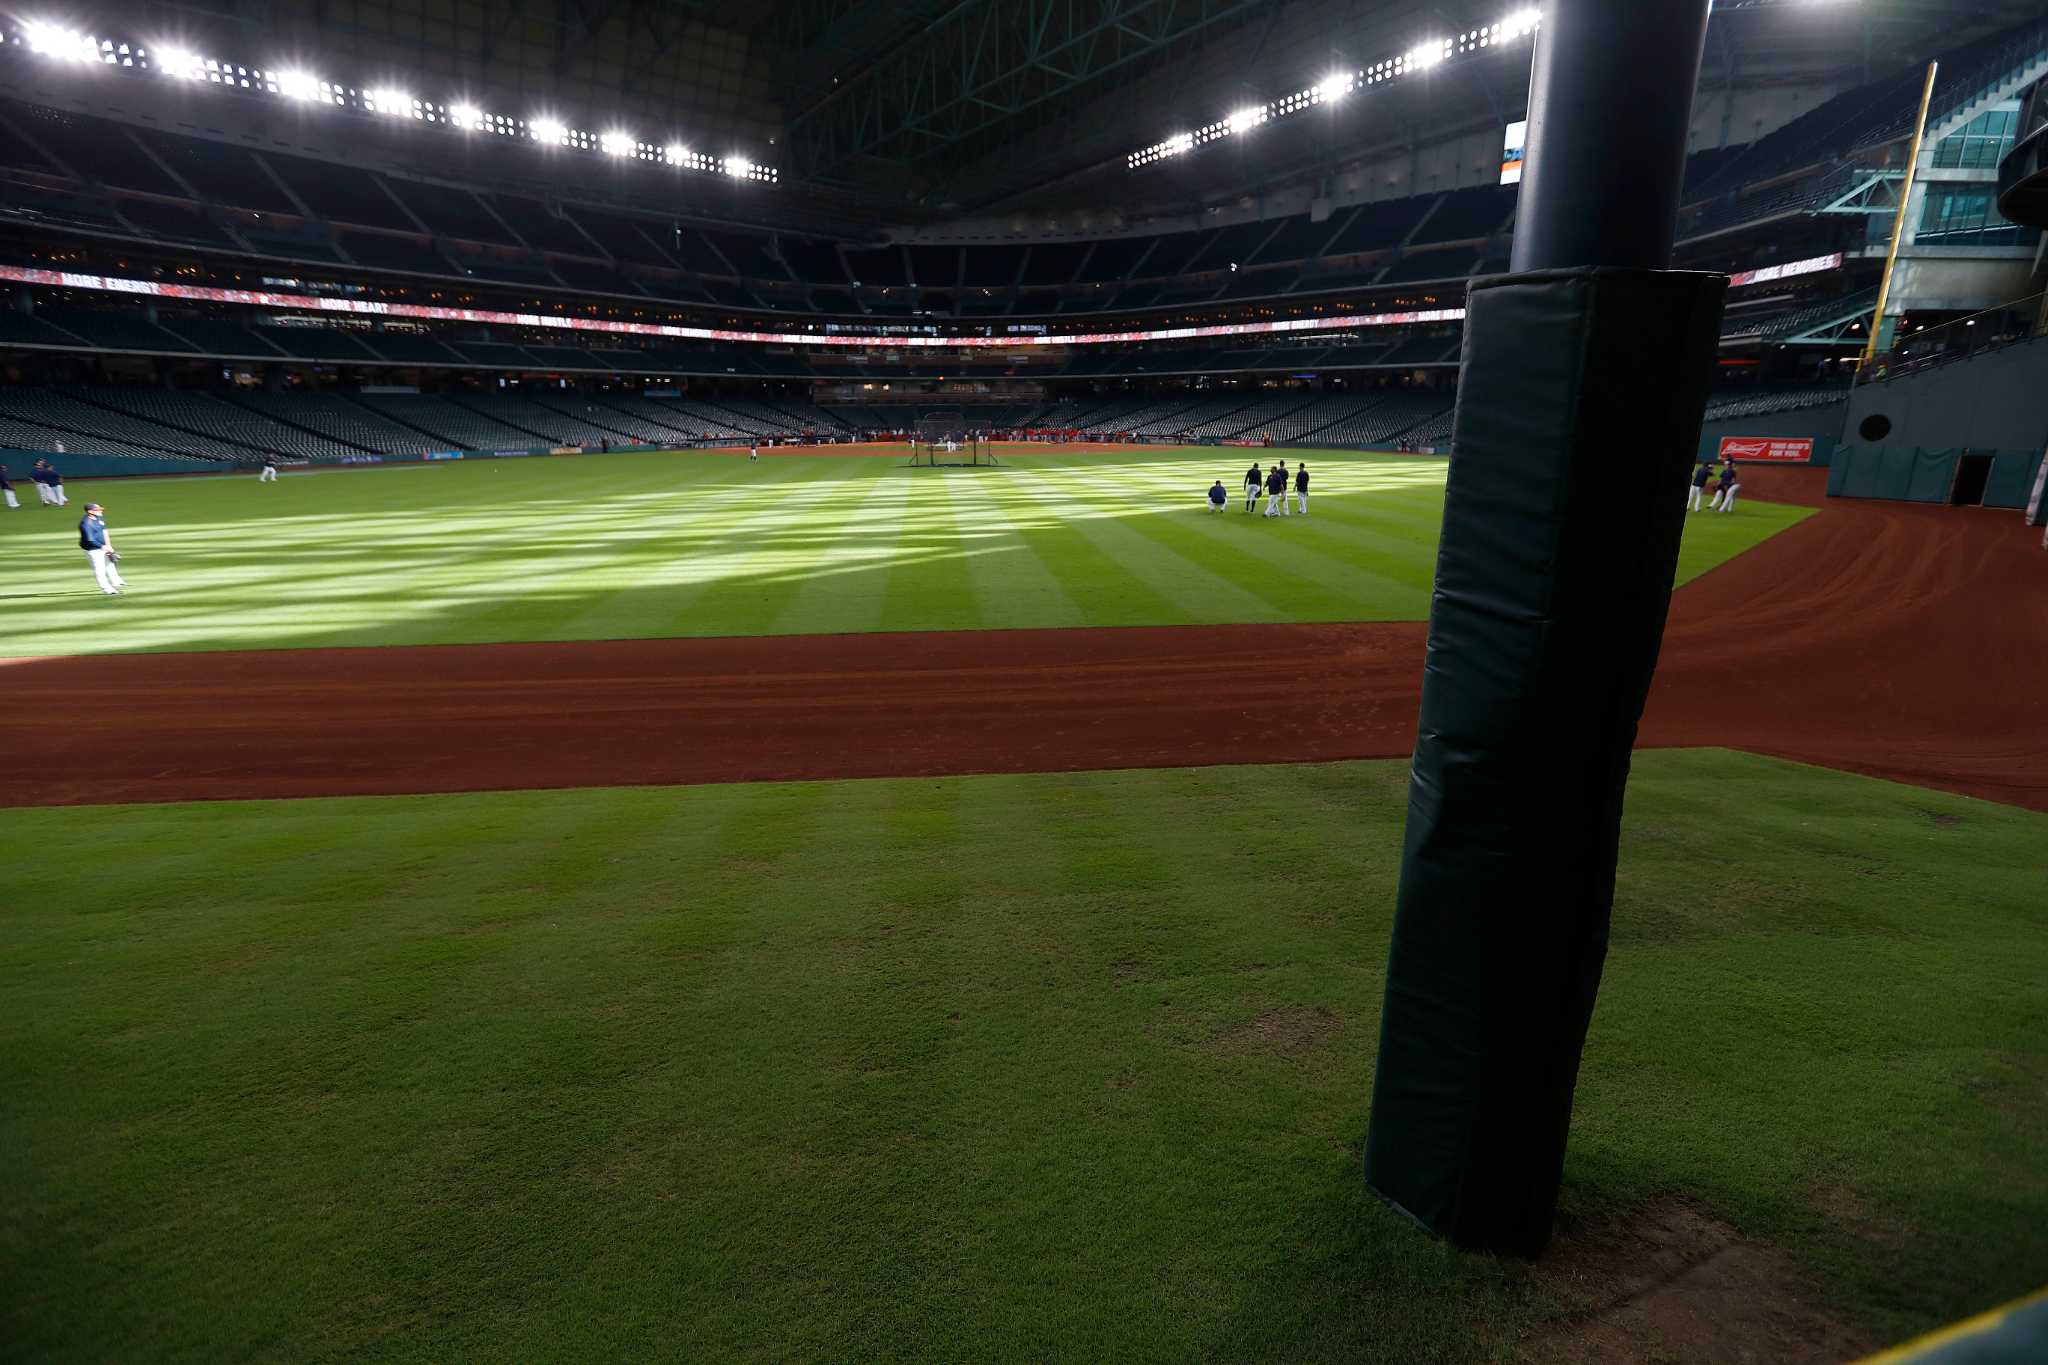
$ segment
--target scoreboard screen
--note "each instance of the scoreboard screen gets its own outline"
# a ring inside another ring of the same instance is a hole
[[[1522,173],[1527,127],[1527,120],[1509,123],[1505,130],[1499,183],[1504,185],[1519,183]]]

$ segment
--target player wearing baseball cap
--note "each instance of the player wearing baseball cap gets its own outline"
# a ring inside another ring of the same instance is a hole
[[[118,555],[113,549],[105,524],[103,506],[97,503],[88,503],[79,526],[80,545],[91,563],[98,586],[106,595],[118,595],[126,585],[117,568]]]

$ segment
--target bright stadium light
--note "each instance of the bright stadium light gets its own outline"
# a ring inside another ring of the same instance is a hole
[[[1428,72],[1448,62],[1474,56],[1514,40],[1531,37],[1541,25],[1541,8],[1527,4],[1496,21],[1438,40],[1430,40],[1347,71],[1330,72],[1317,81],[1261,105],[1225,114],[1195,130],[1193,141],[1196,147],[1246,132],[1259,125],[1300,115],[1315,107],[1335,105],[1354,94]],[[1181,134],[1126,154],[1127,169],[1139,170],[1190,150]]]
[[[22,32],[32,53],[57,60],[98,62],[100,58],[100,43],[92,37],[59,25],[37,21],[25,24]]]
[[[11,21],[0,33],[0,42],[51,61],[123,68],[230,91],[277,96],[299,103],[330,105],[352,113],[444,125],[465,132],[531,139],[536,143],[577,153],[670,164],[688,170],[775,185],[779,178],[776,168],[736,153],[727,157],[691,149],[678,140],[665,145],[638,141],[631,132],[616,128],[602,133],[570,127],[561,117],[541,116],[525,121],[485,109],[465,98],[445,105],[418,97],[397,82],[413,83],[403,74],[391,73],[390,84],[350,84],[346,74],[331,82],[306,66],[270,67],[237,65],[230,59],[203,56],[175,38],[145,46],[76,29],[49,19]],[[1219,136],[1217,124],[1203,131],[1205,136]]]
[[[1174,135],[1165,140],[1161,147],[1162,154],[1166,156],[1178,156],[1193,151],[1194,139],[1192,134],[1183,132]]]
[[[154,64],[157,70],[168,76],[179,79],[200,79],[203,75],[204,61],[195,53],[179,47],[164,47],[155,49]]]

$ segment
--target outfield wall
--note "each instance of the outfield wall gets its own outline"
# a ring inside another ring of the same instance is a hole
[[[1710,421],[1703,423],[1697,458],[1711,461],[1719,458],[1720,441],[1725,437],[1746,438],[1805,438],[1813,441],[1812,466],[1828,466],[1839,442],[1848,405],[1845,400],[1803,409]]]
[[[1850,395],[1841,437],[1845,442],[1902,447],[2040,451],[2048,440],[2048,335],[1909,374],[1859,385]],[[1873,421],[1883,418],[1882,431]]]
[[[2041,450],[1986,450],[1959,448],[1845,446],[1838,448],[1828,483],[1829,496],[1940,503],[1948,500],[1959,462],[1964,455],[1988,455],[1993,460],[1980,505],[1988,508],[2024,508],[2042,458]]]

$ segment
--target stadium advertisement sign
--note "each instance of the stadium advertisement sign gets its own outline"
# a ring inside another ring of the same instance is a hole
[[[1720,439],[1719,455],[1722,460],[1775,461],[1780,462],[1810,462],[1813,454],[1813,441],[1811,437],[1788,438],[1726,436]]]
[[[1737,273],[1730,277],[1729,288],[1738,288],[1748,285],[1772,282],[1794,277],[1840,268],[1844,260],[1843,253],[1833,253],[1828,255],[1804,259]]]
[[[459,460],[464,459],[463,452],[454,451],[446,452],[425,452],[422,457],[425,461],[436,461]]]
[[[382,464],[384,456],[375,454],[352,454],[341,456],[339,462],[344,465],[355,465]]]
[[[786,345],[861,347],[885,341],[890,347],[1011,348],[1057,345],[1086,345],[1300,332],[1316,332],[1463,320],[1464,308],[1442,308],[1366,314],[1340,314],[1261,322],[1102,333],[971,336],[890,336],[771,332],[704,328],[398,303],[372,299],[345,298],[176,284],[75,272],[0,266],[0,280],[54,287],[295,310],[558,329],[683,339]]]
[[[1526,120],[1508,123],[1505,130],[1499,183],[1504,186],[1521,182],[1524,166],[1528,124]]]

